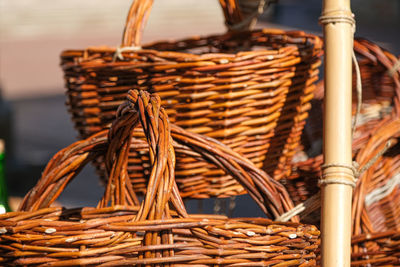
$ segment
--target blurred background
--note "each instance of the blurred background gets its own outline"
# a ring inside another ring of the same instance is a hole
[[[130,0],[88,0],[84,1],[72,0],[24,0],[14,1],[0,0],[0,138],[6,139],[7,175],[9,194],[14,197],[23,196],[34,184],[48,160],[59,150],[75,141],[77,136],[70,121],[65,104],[63,78],[59,63],[59,55],[63,49],[81,49],[91,46],[119,46],[127,12],[131,2]],[[174,39],[196,35],[204,35],[224,32],[225,28],[222,12],[217,0],[156,0],[144,33],[143,42],[165,39]],[[400,0],[352,0],[352,10],[355,15],[357,23],[356,35],[372,40],[397,55],[400,54]],[[279,0],[268,8],[260,18],[257,27],[265,27],[291,29],[298,29],[322,35],[318,20],[321,10],[321,0]],[[99,185],[93,168],[89,166],[83,172],[71,185],[58,201],[65,206],[78,206],[95,205],[102,194],[102,189]],[[246,197],[240,197],[236,202],[234,215],[247,216],[262,215],[259,211],[246,208],[250,200]],[[201,208],[203,212],[212,212],[214,204],[211,200],[203,203],[193,202],[188,203],[191,209]],[[227,201],[221,205],[230,205]]]

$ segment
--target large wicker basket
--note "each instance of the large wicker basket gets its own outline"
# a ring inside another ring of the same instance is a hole
[[[297,223],[278,223],[265,218],[241,218],[231,219],[218,215],[191,215],[187,214],[174,179],[175,147],[178,153],[204,158],[215,163],[240,181],[269,216],[276,216],[292,207],[282,186],[257,168],[248,160],[213,139],[205,138],[169,124],[166,113],[160,106],[159,98],[131,91],[128,95],[128,101],[120,107],[116,120],[109,131],[105,130],[58,152],[48,164],[39,182],[26,196],[19,211],[0,215],[0,261],[1,265],[44,266],[172,266],[228,266],[232,265],[247,266],[315,266],[320,233],[316,227]],[[57,207],[48,207],[87,162],[105,152],[109,180],[103,197],[96,208],[65,209]],[[128,154],[133,129],[140,121],[150,149],[151,171],[147,192],[140,206],[127,176]],[[174,145],[169,131],[179,136]]]
[[[130,88],[149,90],[159,95],[171,121],[188,130],[215,138],[245,156],[276,179],[283,177],[287,173],[286,163],[290,161],[299,142],[318,76],[322,44],[320,38],[300,31],[287,32],[280,30],[267,29],[241,32],[231,32],[221,35],[191,38],[177,41],[155,43],[139,47],[142,28],[151,6],[151,0],[135,0],[129,12],[121,48],[93,47],[82,50],[70,50],[62,52],[61,61],[67,89],[67,102],[75,127],[83,138],[109,126],[115,116],[117,107],[121,104]],[[212,196],[224,197],[244,193],[244,189],[231,177],[211,164],[188,157],[177,159],[176,176],[182,197],[205,198]],[[131,150],[128,170],[137,192],[144,193],[149,166],[147,153]],[[237,23],[240,11],[233,1],[221,1],[228,24]]]

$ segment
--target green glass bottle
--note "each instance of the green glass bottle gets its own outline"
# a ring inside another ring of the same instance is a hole
[[[10,206],[9,208],[8,200],[7,187],[5,177],[5,149],[4,142],[1,138],[0,141],[0,214],[2,214],[11,211]]]

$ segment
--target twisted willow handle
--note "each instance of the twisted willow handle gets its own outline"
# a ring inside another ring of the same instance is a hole
[[[168,213],[169,209],[168,201],[171,201],[179,215],[186,218],[187,214],[177,188],[174,178],[175,156],[166,112],[161,108],[159,96],[151,96],[146,92],[129,91],[128,96],[128,101],[121,105],[117,113],[117,118],[112,125],[109,131],[102,131],[82,141],[77,142],[59,152],[51,159],[37,184],[26,196],[20,208],[22,210],[36,210],[49,207],[61,193],[66,186],[79,172],[83,166],[100,155],[105,155],[108,178],[108,182],[103,196],[97,207],[124,205],[139,205],[127,173],[128,157],[128,151],[131,144],[133,131],[140,123],[144,131],[149,148],[150,159],[152,167],[145,198],[138,213],[137,220],[154,220],[170,217]]]
[[[141,122],[149,147],[151,171],[146,194],[139,213],[143,220],[150,214],[159,214],[155,212],[169,208],[167,203],[170,199],[175,208],[181,216],[185,217],[187,214],[174,179],[174,169],[175,161],[174,146],[179,153],[204,159],[214,164],[233,176],[237,181],[241,183],[266,214],[272,217],[277,217],[294,206],[285,188],[262,171],[255,167],[253,163],[224,145],[213,139],[192,133],[174,125],[170,125],[165,111],[160,106],[160,98],[143,91],[139,92],[130,90],[128,94],[128,101],[119,107],[117,114],[117,119],[111,128],[109,135],[109,139],[125,144],[119,153],[117,147],[112,141],[106,159],[107,166],[114,162],[115,155],[121,155],[127,163],[127,155],[134,127],[126,129],[131,123],[136,122],[138,116]],[[114,172],[111,168],[109,183],[110,185]],[[128,176],[125,169],[124,175],[116,175],[115,178]],[[170,131],[175,143],[173,147],[170,138]],[[117,170],[124,170],[127,164],[125,163]],[[106,198],[103,202],[103,206],[110,199]],[[110,192],[107,196],[118,196]],[[113,186],[108,186],[108,190],[112,190]],[[114,188],[118,188],[117,182]],[[164,177],[160,174],[164,172]]]
[[[140,123],[143,129],[149,149],[150,164],[151,168],[146,193],[137,216],[137,220],[157,220],[170,217],[169,212],[169,202],[173,205],[175,209],[181,217],[188,217],[175,181],[174,173],[175,165],[175,155],[170,132],[170,126],[166,112],[161,106],[161,101],[159,97],[155,95],[151,96],[148,92],[142,91],[128,91],[127,101],[120,106],[117,112],[117,118],[111,127],[109,134],[110,143],[106,156],[106,166],[108,170],[109,176],[108,182],[105,193],[99,204],[101,208],[111,203],[111,205],[120,205],[126,203],[130,194],[127,185],[130,184],[127,171],[128,159],[128,152],[131,145],[132,135],[136,126]]]
[[[153,4],[153,0],[134,0],[127,15],[122,41],[122,47],[128,47],[132,46],[136,47],[140,47],[141,44],[142,34]],[[250,8],[246,7],[251,11],[249,14],[242,14],[240,7],[237,0],[219,0],[220,4],[222,8],[225,19],[225,23],[229,30],[245,30],[253,26],[257,17],[262,11],[265,5],[265,0],[252,0],[240,1],[243,2],[250,2]]]
[[[133,46],[140,46],[143,30],[146,23],[151,10],[153,4],[153,0],[134,0],[131,6],[127,16],[122,40],[122,47]]]
[[[189,132],[175,125],[170,125],[166,113],[160,105],[160,100],[156,95],[151,96],[146,92],[131,91],[128,92],[127,101],[118,108],[117,117],[109,131],[102,131],[82,141],[77,142],[57,153],[49,163],[37,185],[26,196],[21,207],[22,210],[36,210],[47,207],[59,196],[65,187],[81,169],[88,162],[100,155],[105,155],[108,178],[108,183],[103,197],[99,203],[99,207],[122,205],[140,205],[128,177],[127,171],[128,159],[128,151],[132,144],[132,135],[135,127],[141,123],[149,148],[149,152],[152,168],[150,174],[146,195],[139,212],[138,220],[155,219],[167,216],[170,202],[181,217],[186,217],[187,214],[174,179],[175,154],[174,150],[181,155],[189,155],[213,163],[231,175],[240,182],[265,213],[270,217],[276,218],[292,208],[293,204],[285,188],[262,171],[255,167],[252,162],[214,139]],[[174,140],[172,144],[171,135]]]

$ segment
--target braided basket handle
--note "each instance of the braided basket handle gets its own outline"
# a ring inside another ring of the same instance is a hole
[[[149,148],[150,161],[152,166],[145,198],[142,203],[138,213],[137,220],[151,220],[169,217],[169,201],[171,201],[179,215],[183,217],[188,216],[185,209],[174,179],[175,157],[171,139],[168,118],[165,110],[161,108],[159,96],[151,96],[146,92],[129,91],[128,100],[120,106],[117,112],[117,118],[112,125],[109,131],[102,131],[82,141],[77,142],[59,152],[51,159],[37,184],[26,196],[21,205],[20,210],[35,210],[48,207],[56,200],[66,186],[79,172],[86,164],[100,155],[105,154],[106,165],[108,176],[108,182],[103,196],[98,205],[99,208],[120,205],[138,205],[137,199],[129,179],[127,170],[128,160],[128,153],[131,143],[134,130],[140,122],[143,129]]]
[[[132,46],[139,47],[141,44],[142,34],[153,4],[153,0],[134,0],[127,15],[122,41],[122,47],[127,47]],[[243,15],[237,0],[220,0],[220,4],[223,10],[226,25],[229,30],[244,30],[248,29],[254,25],[257,17],[263,9],[266,0],[246,0],[246,2],[251,2],[248,8],[251,13]]]
[[[181,217],[187,217],[187,213],[175,182],[175,155],[170,132],[170,126],[166,112],[161,106],[161,100],[157,95],[151,96],[148,92],[142,91],[132,90],[128,92],[127,101],[118,108],[117,114],[117,118],[113,123],[109,132],[109,147],[106,156],[106,166],[109,174],[107,187],[103,198],[99,204],[100,208],[109,205],[125,205],[131,192],[126,188],[130,184],[127,170],[128,160],[128,152],[131,145],[133,132],[140,121],[149,149],[149,155],[151,168],[146,193],[138,213],[137,220],[156,220],[170,217],[169,212],[169,203],[171,202],[175,209]]]
[[[47,207],[59,196],[65,187],[82,168],[85,164],[100,155],[106,155],[106,166],[108,173],[108,183],[103,197],[99,203],[99,207],[119,205],[138,205],[138,201],[128,177],[127,169],[128,161],[128,151],[131,145],[134,129],[140,122],[149,145],[149,153],[152,168],[150,174],[146,195],[137,217],[140,220],[168,217],[169,202],[171,202],[178,214],[184,218],[187,214],[174,179],[175,156],[174,147],[178,153],[207,160],[231,175],[244,186],[251,196],[268,216],[275,218],[293,208],[293,204],[286,190],[282,185],[254,166],[252,162],[214,139],[189,132],[177,126],[169,124],[167,114],[160,105],[161,101],[156,95],[151,96],[146,92],[131,91],[127,95],[128,100],[119,107],[117,117],[109,131],[103,131],[96,134],[83,141],[79,141],[57,153],[49,163],[37,185],[28,193],[23,202],[20,210],[36,210]],[[174,140],[173,147],[171,136]]]

